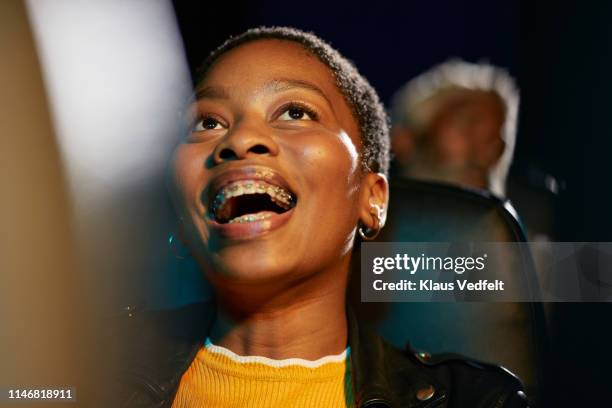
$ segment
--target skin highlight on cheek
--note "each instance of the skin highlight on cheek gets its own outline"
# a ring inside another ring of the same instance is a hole
[[[353,140],[344,130],[341,129],[337,132],[326,136],[334,139],[333,143],[327,142],[327,148],[321,144],[305,144],[300,153],[300,160],[305,164],[313,166],[319,166],[323,164],[329,165],[330,161],[340,161],[347,162],[342,166],[333,166],[338,168],[347,169],[346,173],[349,183],[351,178],[359,171],[359,154],[358,149]],[[338,151],[334,158],[330,157],[330,151]]]
[[[351,162],[348,183],[350,184],[352,177],[360,170],[358,169],[359,163],[359,154],[358,150],[350,136],[346,132],[342,130],[339,134],[340,141],[344,146],[346,150]],[[358,192],[359,186],[358,184],[355,184],[353,188],[351,188],[348,195],[351,196]]]
[[[359,161],[359,155],[358,150],[350,136],[343,130],[341,130],[338,135],[341,142],[344,146],[347,152],[347,153],[351,160],[351,173],[354,173],[357,169]]]

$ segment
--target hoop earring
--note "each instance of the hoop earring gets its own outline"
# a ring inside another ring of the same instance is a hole
[[[169,249],[172,254],[176,259],[183,260],[187,258],[189,254],[189,249],[183,245],[177,242],[177,240],[173,234],[169,234],[168,239],[168,245]]]
[[[359,235],[365,240],[368,241],[374,240],[379,234],[380,233],[380,229],[376,229],[376,230],[368,228],[366,228],[366,232],[363,231],[363,227],[359,227],[358,230]]]
[[[379,217],[379,213],[376,208],[372,207],[371,213],[375,221],[374,227],[370,228],[365,228],[365,232],[363,226],[358,227],[358,231],[359,234],[364,240],[369,241],[374,240],[379,234],[381,230]]]

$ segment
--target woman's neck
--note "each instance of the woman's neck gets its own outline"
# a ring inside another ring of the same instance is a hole
[[[256,355],[276,359],[297,358],[315,360],[324,356],[338,354],[346,349],[348,337],[346,314],[346,272],[340,272],[340,276],[332,274],[324,274],[315,279],[309,278],[303,283],[307,288],[296,285],[272,298],[272,301],[260,303],[257,307],[247,306],[249,302],[232,302],[222,301],[228,296],[222,296],[210,336],[213,343],[226,348],[239,355]],[[241,300],[234,294],[233,299]]]

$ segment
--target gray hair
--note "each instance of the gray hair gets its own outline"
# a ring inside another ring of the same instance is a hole
[[[408,82],[393,97],[391,112],[393,126],[403,126],[419,131],[427,125],[432,113],[426,104],[434,97],[443,91],[453,89],[463,89],[477,91],[493,92],[499,96],[505,108],[505,119],[502,129],[502,138],[505,143],[505,149],[498,162],[489,174],[489,188],[495,194],[501,197],[505,197],[505,187],[507,175],[513,158],[518,120],[519,92],[514,80],[506,70],[486,63],[471,63],[458,59],[451,59],[429,70]]]

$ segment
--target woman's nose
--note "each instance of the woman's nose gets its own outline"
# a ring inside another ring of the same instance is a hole
[[[216,147],[214,153],[214,161],[216,165],[228,161],[245,159],[252,155],[265,155],[274,156],[278,154],[278,145],[270,135],[269,131],[255,126],[244,123],[237,126],[229,131],[225,138]]]

